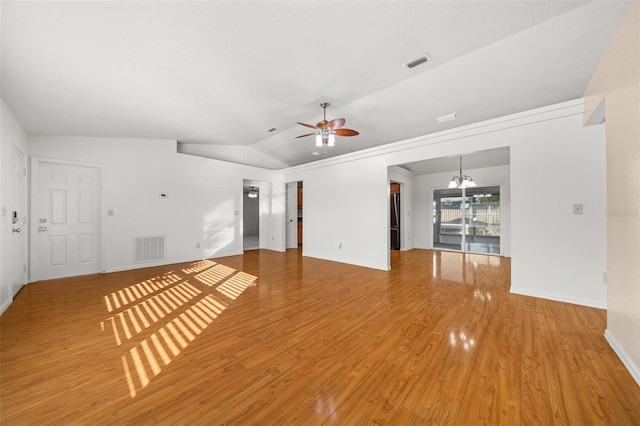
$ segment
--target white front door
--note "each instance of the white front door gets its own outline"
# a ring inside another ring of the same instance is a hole
[[[297,248],[298,244],[297,239],[297,190],[298,186],[297,182],[286,183],[286,187],[285,230],[285,248]]]
[[[42,161],[38,161],[37,166],[36,214],[37,274],[40,280],[101,272],[101,222],[101,194],[102,170],[98,168]]]
[[[11,204],[10,208],[12,227],[12,245],[10,253],[11,259],[12,294],[15,295],[22,285],[26,284],[27,279],[26,244],[26,233],[27,229],[26,224],[27,220],[26,215],[26,169],[25,154],[23,153],[14,146],[12,146],[11,159]]]

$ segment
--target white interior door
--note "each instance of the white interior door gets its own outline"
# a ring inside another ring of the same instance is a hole
[[[286,210],[285,217],[285,244],[286,248],[297,248],[298,244],[297,239],[297,193],[298,187],[297,182],[286,183]]]
[[[37,231],[37,272],[39,280],[101,272],[101,214],[101,191],[102,171],[98,168],[48,162],[37,162],[37,187],[36,191],[37,203],[36,223]]]
[[[26,159],[25,154],[12,145],[11,160],[11,198],[12,244],[10,255],[11,261],[12,293],[15,295],[22,285],[26,284],[27,280],[26,241],[27,222],[26,211]]]

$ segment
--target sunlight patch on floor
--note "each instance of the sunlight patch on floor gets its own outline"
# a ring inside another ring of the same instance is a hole
[[[103,331],[112,330],[116,346],[124,348],[121,360],[124,376],[132,399],[181,354],[183,350],[210,326],[213,322],[228,306],[224,299],[236,300],[247,288],[256,285],[257,277],[209,260],[202,260],[180,270],[181,274],[173,272],[135,284],[104,296],[107,312],[112,314],[100,323]]]

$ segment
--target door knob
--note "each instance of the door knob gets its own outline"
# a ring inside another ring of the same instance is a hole
[[[13,228],[12,231],[14,233],[20,233],[21,231],[21,229],[19,228]]]

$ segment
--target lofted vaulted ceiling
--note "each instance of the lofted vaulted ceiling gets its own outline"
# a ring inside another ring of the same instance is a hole
[[[580,97],[630,3],[626,1],[532,1],[528,2],[456,1],[348,1],[72,2],[1,2],[1,87],[3,99],[28,134],[38,134],[175,139],[181,152],[274,169],[279,169]],[[360,131],[359,137],[337,138],[337,146],[316,155],[313,137],[294,139],[308,130],[295,122],[316,123],[322,119],[322,101],[330,102],[326,118],[346,117],[346,127]],[[405,63],[427,52],[433,60],[411,70]],[[456,111],[458,120],[439,124],[435,118]]]

